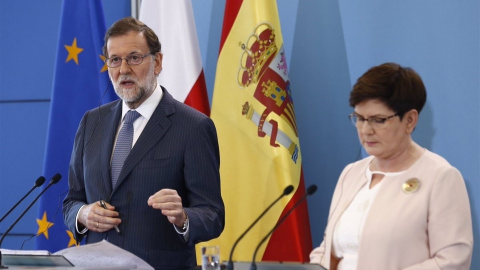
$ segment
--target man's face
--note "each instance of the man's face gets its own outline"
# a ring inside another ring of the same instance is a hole
[[[121,61],[121,65],[114,68],[108,68],[109,76],[113,84],[116,93],[131,109],[135,109],[152,94],[156,86],[156,79],[161,70],[162,62],[162,56],[159,52],[155,55],[148,55],[150,52],[145,38],[142,33],[131,31],[122,36],[110,37],[107,43],[107,50],[109,58],[117,57],[124,58],[134,55],[147,55],[139,65],[129,65],[125,59]]]

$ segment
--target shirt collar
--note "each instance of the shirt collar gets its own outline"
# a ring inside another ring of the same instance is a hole
[[[151,95],[151,96],[146,99],[139,107],[135,109],[138,113],[140,113],[142,117],[146,118],[148,120],[150,119],[154,111],[163,97],[163,92],[159,84],[157,83],[154,91]],[[122,122],[126,114],[130,109],[126,104],[125,102],[122,102]]]

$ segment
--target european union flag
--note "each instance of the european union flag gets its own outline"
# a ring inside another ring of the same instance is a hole
[[[44,174],[48,181],[55,173],[60,173],[64,178],[57,184],[53,186],[42,196],[37,220],[38,228],[36,240],[36,248],[53,252],[76,244],[72,234],[64,225],[62,213],[62,202],[68,189],[68,168],[75,134],[82,116],[88,110],[117,98],[110,84],[102,50],[105,31],[105,23],[101,1],[95,0],[85,0],[79,1],[63,0],[61,22],[52,96],[44,169]]]

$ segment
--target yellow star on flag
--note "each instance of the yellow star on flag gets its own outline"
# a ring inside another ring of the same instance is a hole
[[[76,245],[74,246],[78,246],[77,242],[74,238],[74,237],[73,233],[69,230],[66,230],[67,233],[70,239],[70,240],[67,247],[70,247]]]
[[[54,225],[54,223],[47,221],[47,214],[45,210],[42,219],[36,219],[39,226],[37,233],[37,236],[43,233],[47,240],[48,238],[49,240],[48,229]]]
[[[68,51],[68,55],[66,61],[66,63],[73,59],[78,66],[78,55],[84,50],[81,48],[77,47],[77,41],[75,37],[74,40],[71,46],[65,45],[64,45],[67,51]]]
[[[105,62],[106,58],[104,55],[99,55],[99,56],[102,60],[104,63],[104,64],[100,72],[104,72],[108,70],[108,68]]]

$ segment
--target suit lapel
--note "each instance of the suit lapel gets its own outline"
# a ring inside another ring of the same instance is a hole
[[[338,211],[334,211],[331,215],[332,215],[331,219],[337,221],[351,203],[358,193],[368,182],[368,180],[365,174],[368,164],[365,167],[365,165],[354,168],[356,171],[351,172],[354,177],[350,179],[351,183],[343,183],[342,185],[349,188],[344,190],[343,190],[338,201],[339,206]],[[358,178],[355,178],[355,174],[359,176]],[[342,195],[344,197],[342,200]]]
[[[114,187],[113,192],[118,188],[138,163],[147,153],[155,145],[160,141],[171,126],[171,123],[168,116],[174,113],[174,98],[162,87],[164,94],[160,102],[148,122],[124,163],[122,170],[118,178],[116,187]]]
[[[341,213],[343,213],[351,203],[356,196],[364,186],[368,183],[368,179],[366,177],[364,171],[361,175],[360,179],[358,179],[355,181],[354,181],[352,186],[350,189],[351,192],[347,194],[347,199],[343,205],[342,206],[341,211],[342,209]]]

